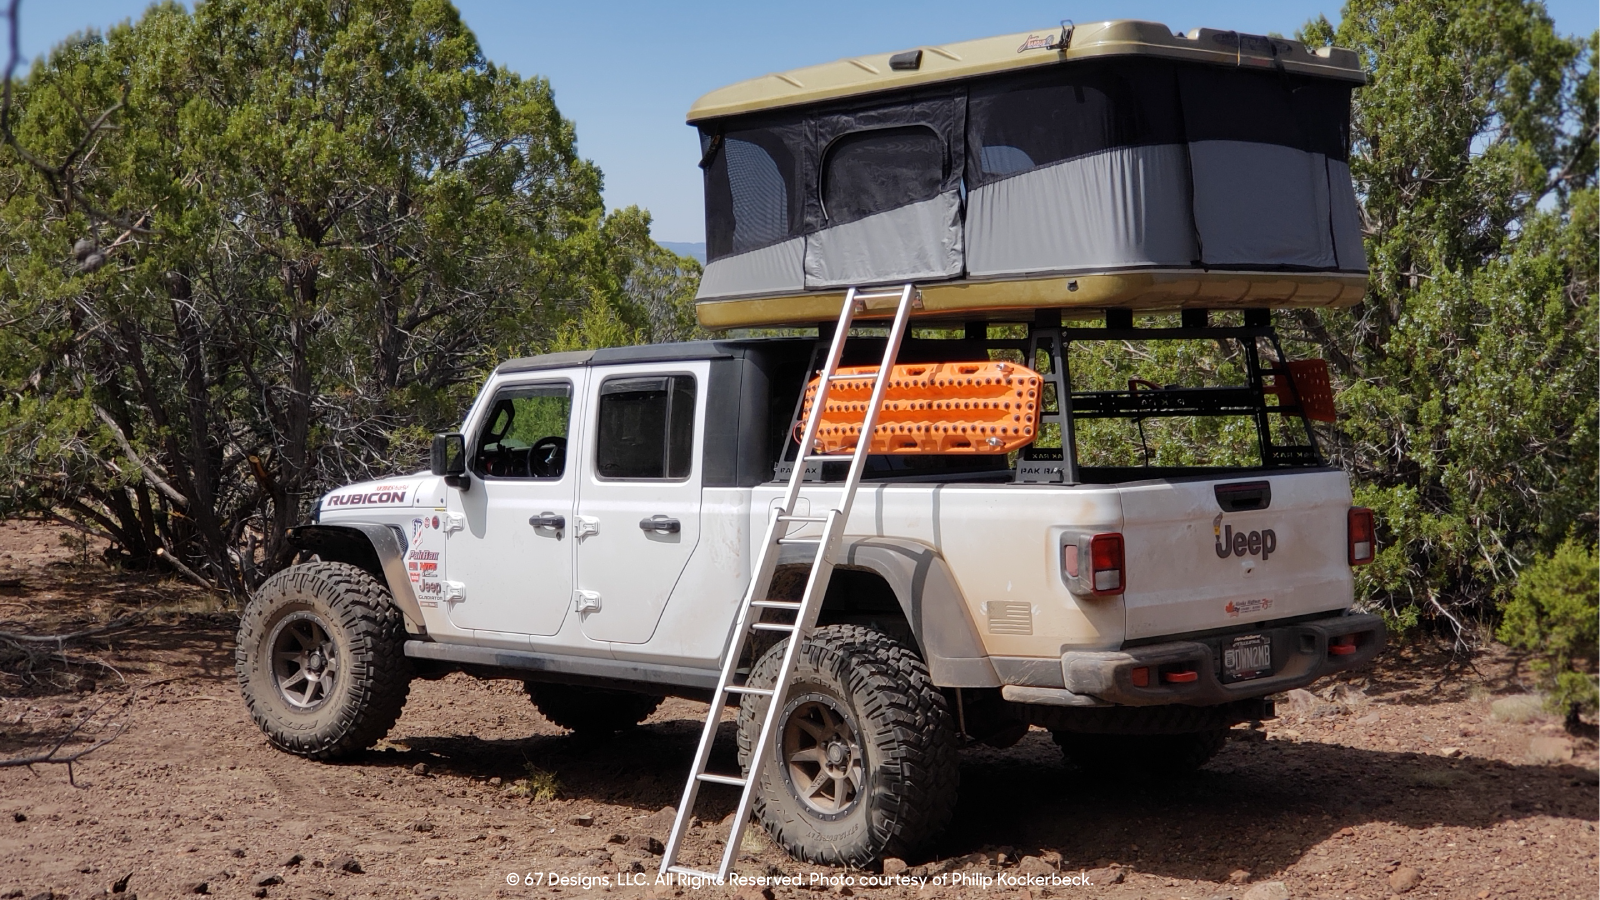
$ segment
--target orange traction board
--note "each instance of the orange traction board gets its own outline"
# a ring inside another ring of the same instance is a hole
[[[1018,364],[1004,361],[894,365],[869,450],[873,454],[916,454],[1005,453],[1033,443],[1037,434],[1042,377],[1036,372]],[[843,453],[855,448],[876,379],[878,366],[842,367],[832,383],[812,453]],[[813,378],[806,388],[802,424],[809,416],[821,379]],[[799,441],[801,425],[796,426],[795,438]]]

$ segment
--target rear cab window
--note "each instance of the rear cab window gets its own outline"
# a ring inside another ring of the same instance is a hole
[[[655,480],[682,480],[688,478],[693,464],[695,407],[698,393],[695,377],[688,374],[614,376],[605,380],[599,388],[595,461],[595,472],[601,479]]]

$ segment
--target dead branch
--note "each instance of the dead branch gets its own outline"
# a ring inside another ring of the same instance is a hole
[[[0,639],[21,643],[61,643],[120,629],[138,621],[141,616],[128,616],[113,621],[103,626],[71,633],[51,635],[32,635],[8,632],[0,632]]]
[[[212,591],[217,591],[216,587],[206,579],[180,561],[164,547],[156,549],[156,556],[171,565],[175,569],[198,585]]]
[[[189,508],[189,501],[185,496],[174,488],[164,479],[136,451],[118,423],[104,408],[96,404],[94,408],[98,416],[110,430],[114,438],[126,456],[154,486],[181,508],[185,509]]]
[[[76,788],[74,764],[86,756],[114,741],[126,731],[129,723],[125,718],[109,736],[96,741],[87,747],[61,755],[61,748],[112,701],[107,700],[71,727],[46,752],[4,759],[0,759],[0,768],[25,767],[31,771],[33,766],[47,764],[61,764],[67,767],[70,784]],[[124,712],[135,696],[130,693],[121,704]]]

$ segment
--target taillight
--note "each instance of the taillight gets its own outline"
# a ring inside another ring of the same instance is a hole
[[[1348,519],[1349,564],[1353,566],[1369,564],[1373,561],[1375,554],[1375,529],[1373,513],[1369,508],[1354,507],[1349,510]]]
[[[1092,536],[1090,543],[1090,585],[1094,595],[1113,595],[1122,593],[1125,585],[1124,568],[1124,548],[1122,535],[1118,533],[1105,533]]]

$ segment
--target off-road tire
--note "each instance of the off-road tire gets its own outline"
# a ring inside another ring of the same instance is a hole
[[[258,589],[242,613],[236,648],[236,674],[250,715],[276,748],[320,761],[344,757],[362,751],[384,737],[400,715],[409,692],[411,668],[404,654],[406,631],[402,616],[386,587],[366,571],[346,563],[312,562],[288,568],[271,577]],[[314,708],[298,709],[287,700],[273,669],[273,635],[288,617],[307,613],[319,620],[338,651],[336,684]]]
[[[625,691],[562,684],[525,682],[525,690],[541,714],[552,723],[582,735],[607,735],[633,727],[648,718],[664,701],[664,697]]]
[[[1223,728],[1180,734],[1125,735],[1121,734],[1087,734],[1056,731],[1052,735],[1068,760],[1086,771],[1098,773],[1113,773],[1124,777],[1154,779],[1184,777],[1192,774],[1212,759],[1224,746],[1228,729]]]
[[[754,815],[779,846],[801,861],[836,866],[866,867],[884,856],[911,856],[938,835],[949,822],[955,806],[959,780],[956,729],[944,695],[932,684],[925,665],[915,652],[882,632],[860,626],[835,625],[817,629],[801,648],[785,705],[811,695],[831,698],[861,741],[864,781],[853,804],[829,817],[817,814],[794,791],[782,757],[785,722],[779,722],[754,798]],[[769,698],[744,693],[736,720],[740,765],[747,774]],[[788,640],[769,648],[753,668],[747,683],[770,688],[776,680]]]

